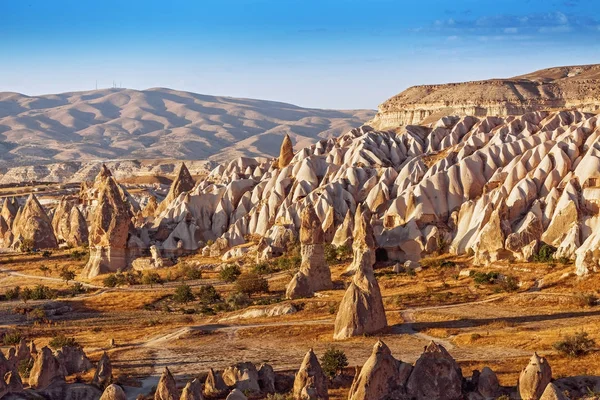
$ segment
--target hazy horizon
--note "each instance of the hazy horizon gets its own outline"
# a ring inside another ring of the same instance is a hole
[[[600,63],[600,22],[595,16],[597,7],[589,2],[575,1],[508,0],[491,5],[472,0],[456,2],[428,0],[407,4],[384,0],[369,1],[341,0],[276,2],[272,0],[227,1],[203,4],[185,0],[166,3],[155,1],[105,1],[98,5],[70,0],[54,1],[33,0],[28,2],[7,1],[0,5],[1,42],[0,90],[34,95],[93,90],[98,81],[98,88],[111,88],[113,81],[125,88],[141,90],[160,87],[211,95],[262,99],[290,103],[304,107],[339,109],[374,109],[384,100],[410,86],[414,85],[509,77],[552,66]]]

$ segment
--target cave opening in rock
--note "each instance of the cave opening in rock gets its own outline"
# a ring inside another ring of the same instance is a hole
[[[385,262],[389,260],[387,250],[383,248],[377,248],[375,254],[377,263],[378,262]]]

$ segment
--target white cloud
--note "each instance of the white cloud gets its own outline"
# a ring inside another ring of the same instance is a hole
[[[515,34],[519,32],[519,29],[515,27],[504,28],[504,33],[511,34]]]

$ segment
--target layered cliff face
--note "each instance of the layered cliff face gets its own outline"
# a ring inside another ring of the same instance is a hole
[[[547,69],[508,79],[500,79],[436,85],[425,85],[412,87],[389,99],[380,105],[378,113],[370,125],[378,129],[388,129],[408,125],[434,122],[445,115],[474,116],[478,117],[520,115],[529,112],[545,110],[576,109],[583,112],[596,112],[600,110],[600,64],[586,66],[560,67]]]

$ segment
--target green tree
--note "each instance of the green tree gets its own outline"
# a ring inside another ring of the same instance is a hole
[[[189,285],[183,283],[176,287],[175,292],[173,296],[173,300],[178,303],[182,303],[186,304],[191,301],[193,301],[195,297]]]
[[[266,279],[255,273],[251,272],[240,275],[236,282],[236,288],[239,292],[244,293],[250,296],[256,293],[267,292],[269,291],[268,283]]]
[[[150,285],[151,287],[155,284],[159,284],[163,286],[164,282],[163,280],[157,272],[148,271],[143,277],[142,280],[142,284],[146,285]]]
[[[220,300],[221,298],[220,294],[218,293],[213,285],[204,285],[206,286],[201,286],[198,292],[197,296],[200,302],[204,304],[209,304],[214,303]]]
[[[241,275],[241,271],[239,267],[235,264],[231,264],[226,266],[220,271],[220,278],[226,282],[230,283],[235,282],[240,275]]]
[[[68,281],[74,280],[76,276],[76,274],[67,267],[64,267],[61,271],[60,276],[65,282],[67,284],[70,282]]]
[[[320,363],[324,373],[331,379],[343,371],[344,368],[348,366],[348,361],[346,356],[344,352],[335,348],[329,347],[325,352],[321,358]]]

